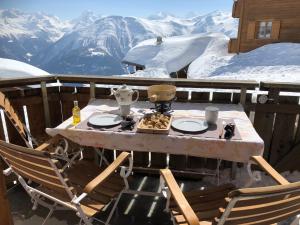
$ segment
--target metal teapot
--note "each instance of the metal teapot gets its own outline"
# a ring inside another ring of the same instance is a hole
[[[137,90],[133,90],[129,88],[124,84],[120,88],[116,89],[111,88],[111,95],[114,95],[119,105],[130,105],[134,103],[138,100],[139,96],[139,92]],[[131,100],[135,92],[137,95],[135,99],[136,100]]]

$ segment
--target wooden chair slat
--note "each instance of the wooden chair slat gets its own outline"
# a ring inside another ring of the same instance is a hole
[[[284,185],[279,185],[264,187],[248,188],[238,189],[233,191],[229,193],[229,197],[243,197],[258,196],[262,196],[275,194],[282,193],[284,194],[286,192],[296,191],[300,189],[300,182],[297,182],[288,184]]]
[[[16,157],[23,160],[23,161],[30,162],[45,166],[46,167],[51,167],[51,166],[48,160],[44,158],[33,156],[34,155],[25,154],[21,152],[14,151],[5,147],[1,146],[0,152],[4,154]]]
[[[20,171],[23,171],[37,178],[42,180],[46,180],[52,183],[58,184],[61,185],[61,182],[57,175],[52,175],[40,172],[41,171],[31,169],[30,167],[27,167],[16,162],[12,160],[8,159],[7,159],[10,164],[15,168],[16,168]]]
[[[232,225],[251,224],[255,225],[266,224],[270,224],[275,222],[282,221],[290,217],[298,215],[300,211],[300,209],[299,205],[294,205],[294,206],[282,208],[280,210],[276,210],[259,214],[259,213],[252,214],[251,216],[246,216],[230,218],[226,219],[226,223],[224,224]]]
[[[17,168],[13,166],[12,165],[13,170],[20,175],[37,183],[44,185],[46,187],[54,189],[61,192],[65,192],[66,191],[64,186],[59,184],[56,184],[40,178],[32,175],[33,174],[28,173],[24,171],[22,171]]]
[[[235,207],[244,207],[253,206],[257,205],[270,203],[272,201],[279,201],[285,198],[282,196],[273,196],[271,197],[264,198],[248,199],[242,199],[236,203]],[[290,197],[298,196],[297,195],[297,194],[291,194]],[[228,199],[227,202],[228,204]]]
[[[8,154],[5,152],[1,151],[1,148],[0,150],[1,154],[3,154],[6,159],[13,161],[22,165],[44,173],[51,175],[56,175],[56,173],[53,169],[52,167],[46,166],[31,162],[31,161],[24,160],[18,157],[13,156],[13,155]]]
[[[6,98],[4,94],[1,91],[0,94],[0,106],[4,111],[7,116],[13,125],[24,140],[24,141],[28,142],[28,140],[26,134],[24,125],[21,121],[19,116],[18,115],[15,111],[8,98]]]
[[[241,215],[245,215],[245,216],[257,213],[261,213],[274,210],[278,210],[278,209],[294,205],[299,204],[300,204],[300,197],[299,195],[291,198],[290,197],[285,199],[286,196],[282,196],[281,199],[275,200],[272,199],[271,201],[260,204],[249,205],[241,207],[237,207],[233,208],[229,216],[230,217],[240,217]]]

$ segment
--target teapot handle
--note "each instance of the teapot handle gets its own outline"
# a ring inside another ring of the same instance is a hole
[[[137,102],[139,98],[139,92],[136,90],[134,90],[133,94],[136,93],[137,95],[135,100],[133,100],[133,103]]]

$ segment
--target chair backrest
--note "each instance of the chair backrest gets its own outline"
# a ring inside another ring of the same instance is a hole
[[[73,190],[75,189],[68,184],[68,179],[65,179],[62,172],[59,168],[61,168],[58,161],[51,158],[49,153],[35,150],[28,148],[19,146],[4,142],[0,140],[0,155],[16,174],[22,177],[33,181],[51,190],[54,190],[70,197],[71,199],[73,196]]]
[[[21,121],[20,118],[17,113],[16,113],[9,100],[1,91],[0,94],[0,106],[3,110],[8,118],[11,122],[27,145],[28,146],[30,146],[28,140],[27,134],[26,133],[26,129],[24,125]]]
[[[220,209],[222,216],[218,219],[216,219],[217,224],[235,225],[236,224],[251,224],[255,225],[262,224],[270,224],[277,223],[294,216],[300,214],[300,182],[291,183],[291,184],[266,187],[240,189],[230,192],[229,197],[226,201],[228,202],[226,209]]]

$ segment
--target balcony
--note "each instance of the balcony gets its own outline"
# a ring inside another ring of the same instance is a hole
[[[117,77],[84,76],[53,75],[40,77],[4,80],[0,80],[0,89],[10,100],[14,108],[24,119],[24,123],[29,125],[31,133],[41,142],[48,135],[44,132],[46,127],[55,127],[71,116],[73,101],[77,99],[81,108],[87,105],[91,98],[104,99],[112,99],[109,87],[126,84],[140,91],[140,102],[148,99],[145,87],[156,84],[172,84],[181,89],[177,93],[177,102],[203,103],[242,104],[246,113],[252,122],[257,132],[265,142],[264,158],[280,172],[285,171],[300,170],[298,153],[299,147],[300,128],[298,116],[300,112],[299,98],[300,84],[246,81],[228,80],[200,80],[133,78]],[[192,175],[193,180],[187,182],[187,186],[199,187],[199,182],[202,172],[217,167],[217,160],[174,155],[161,154],[151,153],[141,153],[134,155],[134,179],[133,186],[156,191],[159,181],[152,177],[158,176],[158,168],[170,167],[182,177],[182,171],[198,171]],[[126,196],[118,209],[121,213],[114,218],[114,224],[163,224],[167,225],[172,224],[168,215],[162,212],[165,201],[151,197],[132,197]],[[13,212],[20,214],[25,214],[25,218],[14,216],[15,224],[41,224],[42,218],[47,213],[41,208],[36,213],[37,217],[32,216],[30,200],[21,188],[17,187],[9,192],[9,198]],[[2,140],[7,140],[15,144],[24,145],[24,143],[2,112],[0,134]],[[78,218],[74,215],[59,212],[50,220],[54,224],[76,224]],[[266,103],[257,103],[257,97],[262,94],[268,97]],[[222,168],[231,168],[231,162],[222,162]],[[13,185],[9,182],[15,178],[7,179],[8,186]],[[94,155],[85,156],[93,161]],[[105,211],[101,216],[108,216]],[[233,47],[236,40],[233,38]]]

